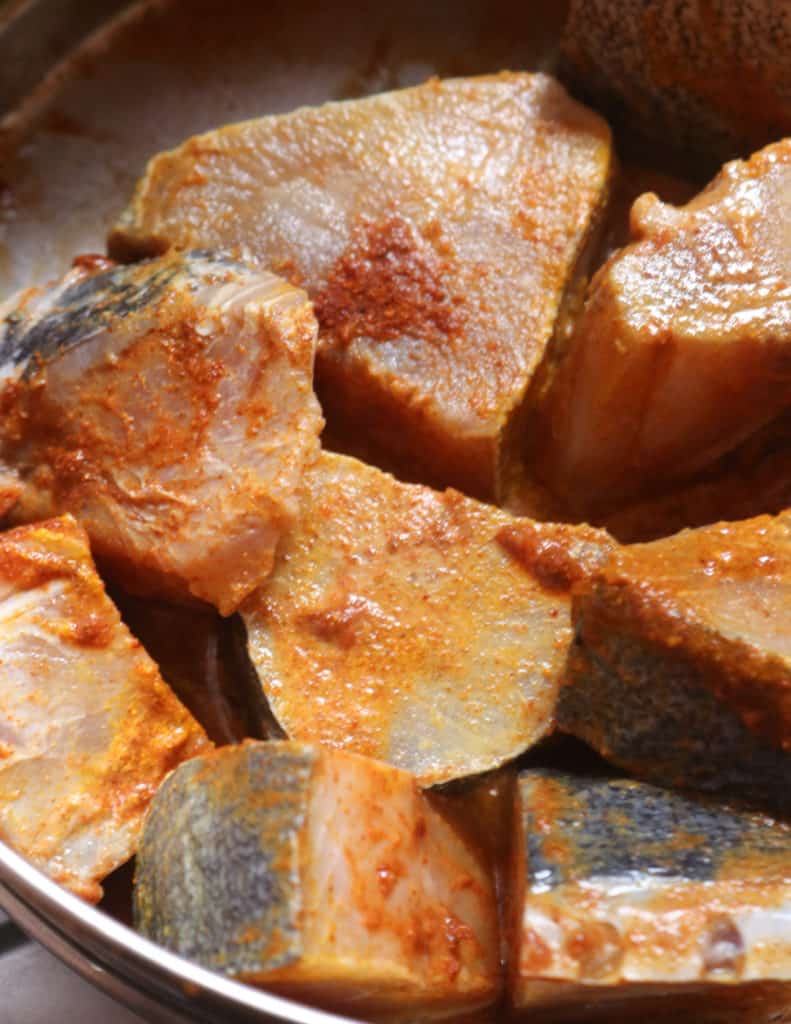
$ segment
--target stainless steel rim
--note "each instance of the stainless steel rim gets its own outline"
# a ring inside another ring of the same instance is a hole
[[[296,1024],[353,1024],[351,1019],[324,1012],[235,982],[170,953],[98,909],[82,902],[0,842],[0,907],[25,930],[85,978],[138,1012],[154,1013],[159,1021],[216,1021],[220,1012],[227,1021],[230,1010],[234,1020],[290,1021]]]

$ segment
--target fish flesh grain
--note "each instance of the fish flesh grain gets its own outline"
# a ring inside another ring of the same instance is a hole
[[[618,549],[577,585],[572,602],[576,635],[557,708],[558,726],[586,741],[607,758],[636,775],[661,784],[727,792],[785,814],[791,813],[791,639],[787,628],[791,578],[791,514],[689,530],[667,539]]]
[[[324,452],[304,478],[301,518],[280,547],[272,577],[242,605],[250,657],[281,735],[376,757],[415,774],[425,786],[490,770],[521,753],[552,730],[558,686],[571,638],[569,586],[593,567],[613,543],[603,530],[526,522],[453,491],[440,493],[423,486],[406,484],[351,458]]]
[[[61,884],[91,902],[102,897],[101,880],[135,853],[143,818],[152,797],[165,775],[182,761],[211,748],[201,728],[163,682],[154,663],[128,631],[106,593],[92,563],[87,536],[70,516],[0,534],[0,664],[3,682],[0,692],[0,838]]]
[[[411,775],[365,757],[297,743],[248,741],[196,759],[176,770],[164,783],[151,806],[137,860],[134,900],[136,926],[144,935],[198,964],[279,993],[367,1017],[397,1009],[441,1014],[491,1004],[499,993],[500,977],[496,903],[492,881],[476,852],[419,791]]]
[[[511,1004],[557,1020],[582,1019],[669,1021],[687,1019],[698,1023],[785,1020],[791,1001],[791,825],[757,814],[685,796],[642,783],[531,769],[520,775],[516,792],[515,840],[506,900],[510,913],[509,991]]]
[[[608,195],[613,159],[609,127],[600,117],[571,99],[559,84],[545,74],[506,74],[430,82],[417,87],[235,124],[187,140],[182,146],[152,159],[128,207],[109,237],[110,253],[122,259],[178,248],[219,246],[276,271],[308,290],[321,325],[316,369],[318,394],[333,433],[362,434],[407,476],[488,499],[500,497],[508,466],[522,448],[523,416],[530,382],[549,344],[566,293],[582,271]]]
[[[571,514],[597,518],[626,501],[666,490],[673,482],[689,479],[781,415],[789,406],[791,364],[791,140],[783,140],[742,161],[727,163],[708,187],[683,207],[671,206],[648,192],[634,203],[631,213],[632,243],[612,256],[594,278],[582,313],[545,389],[537,464],[541,477],[566,503]]]
[[[129,590],[173,599],[209,601],[227,615],[270,572],[276,543],[297,512],[295,490],[305,461],[317,451],[322,419],[311,385],[317,326],[306,294],[278,278],[219,255],[196,252],[120,267],[83,260],[57,285],[22,292],[0,309],[0,462],[17,474],[20,492],[10,514],[19,523],[69,511],[86,527],[95,556]]]

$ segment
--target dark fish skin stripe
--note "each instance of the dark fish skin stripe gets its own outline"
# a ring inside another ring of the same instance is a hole
[[[307,814],[315,755],[310,751],[281,750],[275,745],[261,744],[225,749],[224,753],[187,762],[174,772],[160,788],[147,819],[137,860],[134,913],[136,927],[150,938],[207,967],[233,975],[255,974],[264,967],[269,970],[290,964],[303,955],[300,918],[301,894],[298,864],[299,837]]]
[[[181,268],[172,264],[153,273],[141,281],[139,268],[118,268],[97,274],[66,289],[55,307],[44,317],[31,325],[26,317],[13,314],[6,319],[6,331],[0,351],[0,364],[25,365],[24,377],[36,369],[35,355],[46,362],[74,347],[109,326],[113,320],[135,314],[157,301]]]
[[[152,260],[102,271],[77,281],[62,291],[52,309],[42,318],[26,316],[22,313],[12,312],[5,320],[5,331],[0,342],[0,365],[24,366],[23,377],[31,376],[41,361],[48,362],[111,326],[114,321],[140,313],[157,303],[179,275],[192,275],[196,278],[212,269],[242,269],[239,263],[223,255],[197,249],[183,256]],[[190,282],[187,276],[183,287],[190,288]]]
[[[785,816],[791,816],[791,756],[746,728],[738,714],[696,681],[694,669],[680,655],[655,649],[645,650],[614,630],[607,636],[607,650],[593,650],[583,639],[582,619],[569,656],[569,683],[561,689],[557,710],[558,728],[579,737],[624,769],[651,782],[711,792],[719,791]]]
[[[791,829],[763,817],[693,799],[646,784],[569,775],[551,771],[532,771],[520,776],[527,855],[528,886],[543,892],[571,882],[594,878],[630,878],[637,884],[656,878],[679,878],[694,881],[716,881],[724,861],[743,860],[747,865],[751,856],[777,862],[777,870],[791,862]]]

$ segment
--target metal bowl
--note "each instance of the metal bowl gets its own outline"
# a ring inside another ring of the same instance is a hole
[[[144,938],[103,911],[93,908],[56,884],[0,842],[0,905],[16,923],[83,977],[150,1021],[165,1024],[188,1024],[195,1021],[233,1024],[237,1022],[288,1021],[298,1024],[344,1024],[344,1018],[286,1000],[233,981],[172,954]]]

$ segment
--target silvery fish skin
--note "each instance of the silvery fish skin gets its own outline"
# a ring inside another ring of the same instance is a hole
[[[164,776],[183,760],[211,747],[202,729],[163,682],[156,666],[128,631],[106,593],[92,563],[87,537],[70,516],[0,534],[0,662],[3,671],[0,692],[0,837],[57,881],[91,902],[101,898],[101,880],[134,854],[146,807]]]
[[[791,518],[786,514],[686,531],[664,540],[617,549],[578,586],[572,602],[576,635],[558,704],[558,726],[584,739],[606,757],[632,773],[658,783],[712,791],[721,790],[788,815],[791,809],[791,656],[787,626],[791,565]]]
[[[775,1014],[791,1007],[791,824],[631,781],[569,775],[547,770],[532,770],[520,774],[516,795],[516,838],[507,901],[510,911],[510,998],[515,1007],[569,1012],[577,1020],[597,1010],[621,1021],[631,1014],[650,1021],[671,1019],[681,1010],[694,1011],[694,1021],[783,1020]]]
[[[45,290],[31,289],[6,302],[0,336],[0,461],[16,472],[20,492],[12,513],[16,521],[30,521],[61,512],[72,512],[87,528],[96,555],[132,590],[175,598],[209,601],[227,615],[268,574],[278,539],[297,511],[295,492],[303,464],[317,448],[322,419],[311,385],[317,325],[306,295],[280,279],[218,255],[197,252],[170,256],[127,267],[77,265],[62,281]]]
[[[366,1017],[396,1010],[443,1015],[493,1003],[501,987],[494,887],[476,852],[420,792],[409,774],[364,757],[293,742],[248,742],[198,758],[172,774],[159,791],[148,816],[137,862],[135,893],[135,924],[144,934],[189,959],[243,981]]]
[[[581,270],[607,198],[613,158],[609,128],[599,116],[574,101],[557,82],[544,74],[508,73],[428,82],[417,87],[225,126],[153,158],[108,243],[122,257],[159,252],[168,247],[217,246],[240,253],[304,286],[315,301],[321,332],[317,361],[317,386],[329,423],[336,430],[363,434],[412,478],[490,499],[500,496],[508,463],[522,447],[522,419],[530,382],[549,344],[567,289]]]
[[[273,575],[242,606],[250,656],[277,724],[290,739],[321,743],[375,757],[414,773],[427,786],[493,769],[537,742],[552,729],[558,687],[571,637],[569,585],[575,575],[584,575],[612,542],[601,530],[525,522],[452,491],[441,493],[422,486],[400,483],[391,476],[348,457],[324,453],[304,476],[301,517],[279,550]]]

